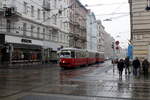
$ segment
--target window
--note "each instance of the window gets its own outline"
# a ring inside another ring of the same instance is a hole
[[[54,8],[57,8],[57,2],[58,1],[54,0]]]
[[[39,38],[40,31],[40,27],[37,27],[37,37]]]
[[[63,8],[61,4],[59,11],[59,15],[62,16],[62,10]]]
[[[147,6],[150,7],[150,0],[147,0]]]
[[[43,39],[45,39],[45,28],[43,28]]]
[[[71,52],[67,51],[62,51],[60,54],[60,58],[71,58]]]
[[[62,34],[60,34],[60,42],[62,42]]]
[[[46,14],[44,10],[43,12],[43,21],[47,20],[46,19]]]
[[[33,36],[33,31],[34,27],[35,26],[31,25],[31,36]]]
[[[28,3],[24,2],[24,14],[28,13],[27,12],[27,4]]]
[[[34,17],[34,6],[31,6],[31,17]]]
[[[37,12],[37,18],[39,21],[40,17],[40,9],[38,9]]]
[[[57,16],[55,14],[54,19],[54,23],[52,23],[56,25],[57,23]]]
[[[49,32],[49,39],[52,40],[52,34],[50,33],[52,33],[50,29]]]
[[[62,23],[63,23],[61,19],[60,21],[60,28],[62,28]]]
[[[46,3],[46,2],[47,1],[43,0],[43,7],[45,7]]]
[[[26,36],[26,34],[27,24],[25,23],[23,23],[23,35]]]
[[[6,25],[7,29],[7,32],[10,32],[11,28],[11,21],[9,20],[7,20],[7,27]]]

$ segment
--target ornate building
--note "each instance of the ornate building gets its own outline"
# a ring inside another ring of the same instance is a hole
[[[100,52],[104,52],[104,46],[105,46],[104,42],[105,38],[104,37],[106,33],[105,29],[101,22],[101,20],[98,20],[96,21],[97,25],[97,37],[96,35],[97,39],[97,51]]]
[[[69,40],[68,31],[69,25],[68,28],[64,22],[63,24],[62,16],[63,18],[62,13],[66,12],[66,8],[65,10],[61,10],[62,8],[63,7],[58,4],[62,4],[55,0],[1,0],[0,3],[0,36],[1,40],[0,45],[1,45],[0,52],[0,61],[3,62],[15,63],[20,62],[43,62],[57,59],[57,50],[61,47],[68,47],[69,45]],[[67,3],[68,5],[68,1],[65,2],[61,2],[63,3]]]
[[[149,28],[150,24],[150,16],[149,18],[150,14],[149,12],[150,10],[150,0],[129,0],[130,8],[131,24],[131,42],[133,46],[133,56],[135,57],[139,57],[141,59],[145,58],[143,57],[148,57],[150,61],[150,26]]]
[[[69,47],[80,48],[85,49],[86,47],[87,42],[86,37],[87,37],[86,30],[86,20],[87,20],[86,18],[88,11],[80,2],[79,0],[69,0],[70,9],[69,10],[69,21],[68,19],[69,27],[69,32],[70,40],[69,44],[70,43]]]

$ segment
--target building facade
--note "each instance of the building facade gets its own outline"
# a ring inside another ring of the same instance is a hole
[[[150,10],[150,0],[129,0],[130,8],[131,24],[131,40],[133,47],[133,56],[135,57],[139,57],[141,59],[145,58],[143,57],[149,58],[150,61],[150,26],[149,28],[150,24],[150,16],[149,18],[150,14],[149,12]]]
[[[86,18],[88,11],[81,3],[79,0],[69,0],[69,6],[68,4],[69,9],[68,10],[69,14],[69,18],[67,22],[68,23],[69,23],[69,47],[79,48],[86,49],[87,40],[86,39],[87,35],[86,31],[87,33],[86,28],[86,20],[87,20]]]
[[[0,3],[0,36],[1,40],[0,47],[0,61],[3,62],[15,63],[20,62],[30,62],[34,61],[41,62],[47,62],[51,60],[57,60],[57,50],[58,50],[64,47],[84,48],[86,48],[86,19],[87,9],[81,4],[79,0],[40,0],[1,0]]]
[[[100,52],[104,52],[104,45],[105,47],[104,40],[104,36],[106,33],[105,29],[101,22],[101,20],[98,20],[96,21],[97,25],[97,37],[96,35],[97,39],[97,51]]]
[[[94,14],[94,13],[89,10],[87,17],[87,49],[90,50],[100,52],[104,52],[104,34],[106,33],[104,27],[101,22],[101,20],[96,20],[96,18]]]
[[[39,63],[43,62],[56,61],[57,59],[57,51],[65,47],[70,47],[84,49],[89,49],[95,51],[102,52],[104,51],[103,42],[104,41],[103,34],[103,27],[100,21],[96,21],[94,13],[90,12],[83,6],[79,0],[64,0],[66,1],[60,0],[1,0],[0,3],[0,59],[0,63],[22,63],[39,62]]]
[[[112,48],[112,43],[114,42],[115,44],[115,39],[108,33],[106,32],[104,35],[104,54],[105,58],[114,58],[112,57],[116,56],[116,52],[115,49]]]
[[[64,27],[64,23],[58,23],[61,19],[61,13],[59,9],[52,9],[55,8],[59,3],[55,0],[10,0],[0,1],[0,35],[1,41],[0,46],[1,44],[0,52],[0,56],[1,62],[17,63],[20,62],[43,62],[51,60],[56,60],[57,58],[57,49],[63,47],[68,47],[69,45],[69,38],[67,28],[65,27],[62,28],[63,25]],[[60,18],[59,20],[57,19]]]
[[[98,29],[95,15],[94,14],[94,13],[89,10],[88,12],[87,19],[87,48],[88,50],[97,51],[97,36],[98,30],[96,29]]]

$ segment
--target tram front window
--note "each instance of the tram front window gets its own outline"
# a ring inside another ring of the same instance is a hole
[[[61,52],[60,54],[60,58],[71,58],[71,56],[70,52]]]

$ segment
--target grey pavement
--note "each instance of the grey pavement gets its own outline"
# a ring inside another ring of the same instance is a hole
[[[5,69],[1,69],[0,72],[0,100],[149,100],[150,98],[150,78],[144,78],[143,74],[139,77],[136,77],[131,74],[126,76],[124,73],[122,79],[120,79],[117,70],[116,65],[113,73],[113,67],[110,62],[111,61],[108,61],[102,64],[98,64],[87,67],[77,68],[78,69],[63,70],[58,66],[56,65],[39,68],[32,68]]]

